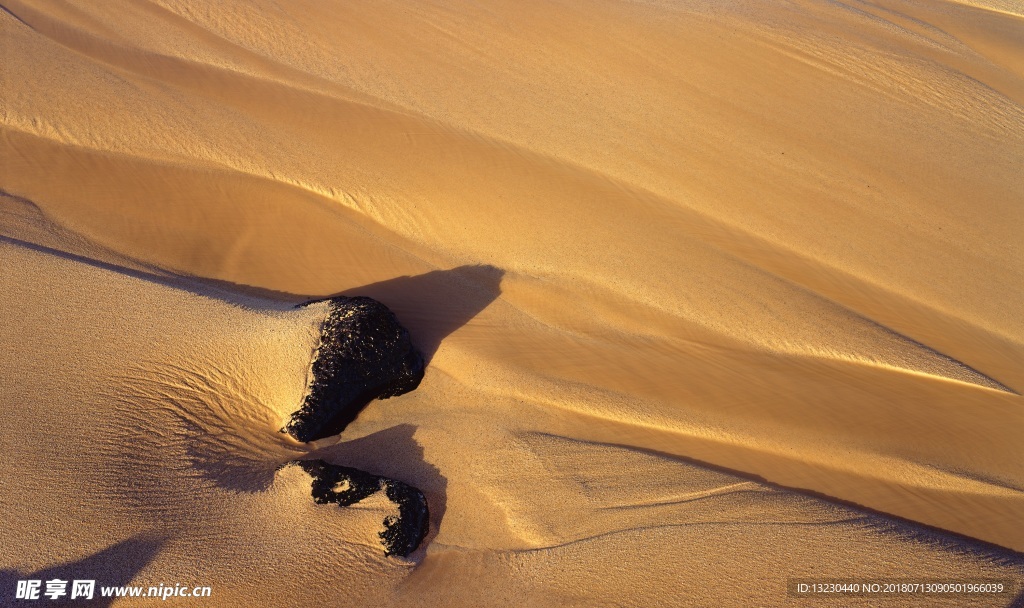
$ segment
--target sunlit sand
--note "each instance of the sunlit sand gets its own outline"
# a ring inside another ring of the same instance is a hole
[[[210,584],[209,606],[481,606],[769,606],[801,601],[787,595],[788,579],[829,577],[1023,580],[1024,556],[1024,10],[1015,1],[586,2],[64,2],[5,0],[0,15],[0,306],[0,398],[6,421],[0,434],[0,581],[6,602],[16,580],[94,574],[112,584]],[[392,309],[428,362],[423,382],[411,393],[369,404],[341,434],[305,444],[280,431],[303,398],[325,304],[295,305],[337,294],[370,296]],[[377,497],[346,508],[312,502],[309,475],[290,461],[320,459],[408,483],[424,492],[431,529],[409,558],[385,557],[377,536],[391,503]],[[1009,606],[1004,595],[970,599],[974,605]],[[964,605],[961,597],[928,598],[929,605]],[[834,605],[873,605],[871,598],[845,598]]]

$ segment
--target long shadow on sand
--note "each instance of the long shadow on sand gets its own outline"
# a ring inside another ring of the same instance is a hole
[[[445,270],[437,270],[414,276],[403,276],[347,290],[334,295],[369,296],[387,305],[411,333],[414,343],[429,361],[443,339],[473,318],[501,294],[500,284],[505,271],[490,265],[465,265]],[[288,310],[304,303],[326,300],[221,280],[198,277],[186,277],[163,271],[148,271],[101,260],[0,234],[0,241],[41,253],[127,276],[256,309]]]
[[[278,310],[288,310],[307,299],[299,295],[215,279],[177,275],[167,271],[149,270],[134,268],[15,238],[0,234],[0,241],[40,253],[83,264],[122,275],[178,289],[197,295],[214,298],[255,309]]]
[[[62,563],[42,570],[23,573],[13,570],[0,570],[0,597],[10,600],[11,604],[22,603],[15,600],[17,580],[37,580],[42,581],[38,601],[48,606],[72,606],[82,604],[82,598],[70,600],[72,581],[77,580],[94,580],[95,584],[93,599],[84,603],[89,606],[103,608],[111,606],[116,598],[101,598],[100,586],[122,586],[130,584],[138,573],[157,555],[166,539],[139,535],[112,545],[80,560]],[[55,602],[42,594],[46,592],[46,581],[55,579],[67,581],[66,595]],[[147,586],[153,581],[140,581],[138,585]],[[31,599],[24,604],[32,604]]]

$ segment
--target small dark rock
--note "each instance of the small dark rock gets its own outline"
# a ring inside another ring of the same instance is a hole
[[[302,468],[313,477],[312,490],[312,496],[317,504],[335,503],[343,507],[357,503],[380,490],[382,478],[353,468],[336,465],[331,465],[321,460],[315,461],[300,461]]]
[[[389,516],[383,521],[384,529],[379,534],[387,556],[408,556],[420,545],[429,528],[429,513],[426,499],[420,490],[402,482],[373,475],[353,468],[329,464],[322,460],[310,461],[299,461],[299,465],[312,476],[312,496],[317,504],[335,503],[342,507],[354,504],[383,489],[387,498],[399,507],[399,516]]]
[[[322,325],[320,343],[313,362],[310,389],[299,410],[293,413],[285,429],[298,441],[307,442],[340,433],[369,401],[400,395],[415,389],[424,375],[424,357],[412,344],[407,330],[400,325],[395,315],[383,304],[370,298],[338,296],[329,300],[329,313]]]

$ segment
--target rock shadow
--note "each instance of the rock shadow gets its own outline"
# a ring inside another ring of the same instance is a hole
[[[138,535],[112,545],[80,560],[63,563],[37,571],[24,573],[14,570],[0,570],[0,597],[10,600],[11,605],[28,605],[41,602],[48,606],[73,606],[81,604],[101,608],[110,607],[117,598],[101,596],[100,587],[129,585],[140,571],[153,560],[167,539],[160,537]],[[18,580],[42,580],[38,600],[15,600]],[[77,580],[95,580],[93,599],[83,603],[82,598],[71,599],[72,581]],[[67,580],[66,595],[55,601],[44,595],[47,581],[54,579]],[[148,586],[149,581],[142,581],[139,586]]]
[[[385,304],[398,318],[401,323],[410,333],[413,343],[422,353],[428,364],[445,338],[467,323],[499,297],[504,270],[490,265],[465,265],[446,270],[438,270],[415,276],[403,276],[347,290],[335,295],[356,296],[368,296]]]
[[[403,482],[420,490],[426,496],[429,511],[430,529],[420,547],[409,558],[418,561],[438,530],[446,509],[447,480],[436,466],[425,460],[423,447],[414,437],[417,426],[410,424],[401,424],[360,438],[332,445],[312,452],[308,455],[308,459],[321,459],[329,463],[355,468],[369,473]]]

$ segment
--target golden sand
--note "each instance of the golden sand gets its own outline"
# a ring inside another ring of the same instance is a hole
[[[0,397],[5,414],[0,475],[0,569],[17,579],[114,560],[112,583],[195,582],[214,586],[210,605],[785,605],[788,577],[1022,578],[1024,562],[1024,170],[1024,7],[1012,0],[720,2],[320,2],[65,2],[5,0],[0,14],[2,110],[0,151]],[[431,361],[418,391],[370,405],[340,437],[302,446],[276,431],[301,400],[323,306],[293,309],[306,298],[342,293],[373,296],[392,308]],[[310,455],[419,486],[431,504],[432,532],[411,560],[384,558],[375,537],[386,501],[346,509],[312,504],[306,474],[279,464]]]

